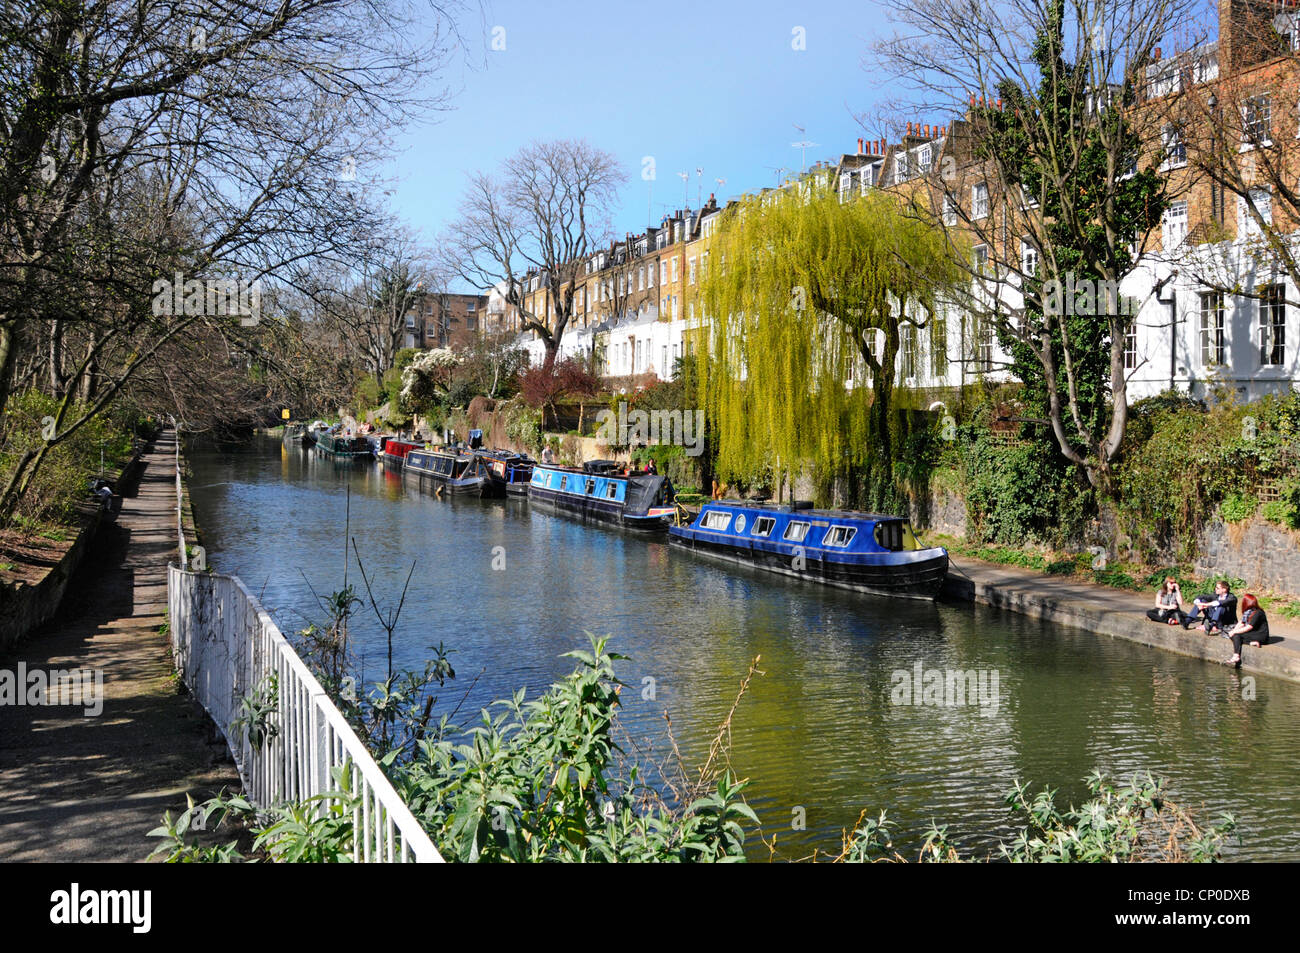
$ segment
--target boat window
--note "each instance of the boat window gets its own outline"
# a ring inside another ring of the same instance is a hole
[[[745,514],[739,514],[736,519],[736,532],[739,534],[745,531],[747,521]]]
[[[725,531],[731,523],[732,514],[728,511],[714,510],[704,514],[702,525],[705,529],[720,531]]]
[[[606,494],[608,499],[613,500],[617,498],[618,483],[610,482],[607,486]]]
[[[831,547],[847,547],[852,540],[856,536],[857,529],[853,527],[843,526],[832,526],[828,531],[823,541],[823,545]]]
[[[901,521],[894,520],[877,524],[875,532],[875,538],[882,548],[891,551],[903,551],[903,525]]]
[[[595,492],[596,482],[593,478],[586,481],[586,495],[594,495]]]
[[[775,524],[775,519],[771,517],[759,517],[756,521],[752,534],[753,536],[764,537],[770,536]]]
[[[805,538],[810,525],[808,522],[798,521],[792,521],[788,524],[783,536],[783,540],[794,542],[802,542]]]

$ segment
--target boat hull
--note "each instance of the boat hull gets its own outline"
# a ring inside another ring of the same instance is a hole
[[[670,531],[669,543],[704,557],[750,567],[799,579],[867,593],[930,600],[937,599],[949,569],[949,556],[943,549],[889,554],[863,554],[851,557],[828,556],[824,551],[812,548],[800,553],[780,543],[756,544],[751,547],[742,547],[673,526]]]
[[[668,530],[668,516],[663,513],[653,513],[645,515],[630,515],[625,512],[621,504],[611,501],[578,496],[533,485],[529,486],[528,497],[530,504],[588,522],[598,522],[635,532],[650,534],[660,534]]]
[[[324,432],[318,432],[315,444],[315,448],[321,453],[342,461],[357,460],[368,460],[373,458],[371,448],[366,438],[354,437],[344,437]]]

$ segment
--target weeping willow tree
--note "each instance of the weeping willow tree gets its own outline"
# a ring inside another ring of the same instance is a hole
[[[709,358],[700,362],[699,395],[717,452],[716,472],[725,480],[748,482],[770,469],[779,484],[784,474],[810,466],[825,498],[834,480],[843,479],[850,505],[892,508],[902,503],[892,469],[899,421],[892,402],[902,325],[926,326],[944,289],[956,284],[962,273],[939,225],[921,208],[898,195],[875,192],[841,205],[837,193],[803,186],[753,197],[729,211],[710,245],[700,294],[705,318],[696,334],[697,348]]]

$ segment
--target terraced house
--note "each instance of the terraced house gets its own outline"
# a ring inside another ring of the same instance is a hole
[[[1156,168],[1167,183],[1169,202],[1161,223],[1134,247],[1137,264],[1114,290],[1113,306],[1132,314],[1122,346],[1130,401],[1173,387],[1200,397],[1221,386],[1246,399],[1294,386],[1300,377],[1300,262],[1296,255],[1300,178],[1300,6],[1273,0],[1220,0],[1216,35],[1145,64],[1131,121],[1143,144],[1139,164]],[[1039,275],[1043,264],[1033,236],[1042,225],[1037,197],[1003,185],[987,162],[978,160],[972,111],[999,107],[993,100],[972,95],[970,113],[940,121],[906,123],[897,142],[858,139],[856,150],[813,167],[798,183],[836,191],[844,203],[877,188],[918,200],[970,258],[972,280],[993,305],[1015,315],[1025,277]],[[672,377],[675,360],[691,346],[688,330],[706,321],[695,298],[708,257],[708,236],[725,213],[711,196],[705,208],[666,215],[660,225],[612,244],[584,263],[580,309],[562,344],[561,354],[592,360],[603,375]],[[919,328],[904,325],[898,360],[899,386],[938,390],[963,386],[983,377],[1005,378],[1007,362],[991,319],[953,301]],[[533,334],[523,334],[520,342],[538,363],[544,350]],[[531,275],[533,294],[546,294],[544,276]],[[518,326],[506,312],[503,326]]]

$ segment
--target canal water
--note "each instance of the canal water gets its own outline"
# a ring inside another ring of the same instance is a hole
[[[754,657],[761,667],[732,722],[732,765],[752,782],[747,795],[783,858],[839,848],[841,833],[864,812],[887,811],[898,828],[897,847],[914,857],[931,820],[945,825],[956,842],[982,852],[1011,830],[1003,798],[1016,779],[1059,790],[1061,800],[1079,802],[1094,768],[1123,778],[1145,769],[1168,780],[1172,796],[1212,817],[1231,810],[1242,826],[1232,859],[1300,860],[1300,783],[1300,686],[1260,675],[1254,681],[1222,667],[984,607],[885,600],[722,566],[670,549],[667,543],[589,527],[516,501],[439,500],[374,464],[341,465],[261,437],[242,445],[191,449],[193,503],[211,566],[240,576],[289,633],[322,618],[310,590],[323,595],[341,587],[349,485],[352,534],[383,601],[395,602],[408,572],[416,566],[394,646],[398,666],[422,669],[431,645],[447,644],[457,675],[438,706],[447,711],[465,699],[457,723],[473,724],[479,708],[525,687],[531,698],[574,667],[561,653],[588,645],[585,631],[611,636],[610,649],[631,658],[620,663],[624,723],[638,748],[652,757],[666,754],[665,710],[686,761],[698,765]],[[929,671],[973,671],[983,677],[983,692],[964,705],[906,704],[900,686],[915,684],[919,666],[922,703]],[[352,628],[367,680],[383,678],[386,651],[382,628],[367,609]],[[754,839],[752,856],[768,856]],[[360,583],[353,559],[348,579]]]

